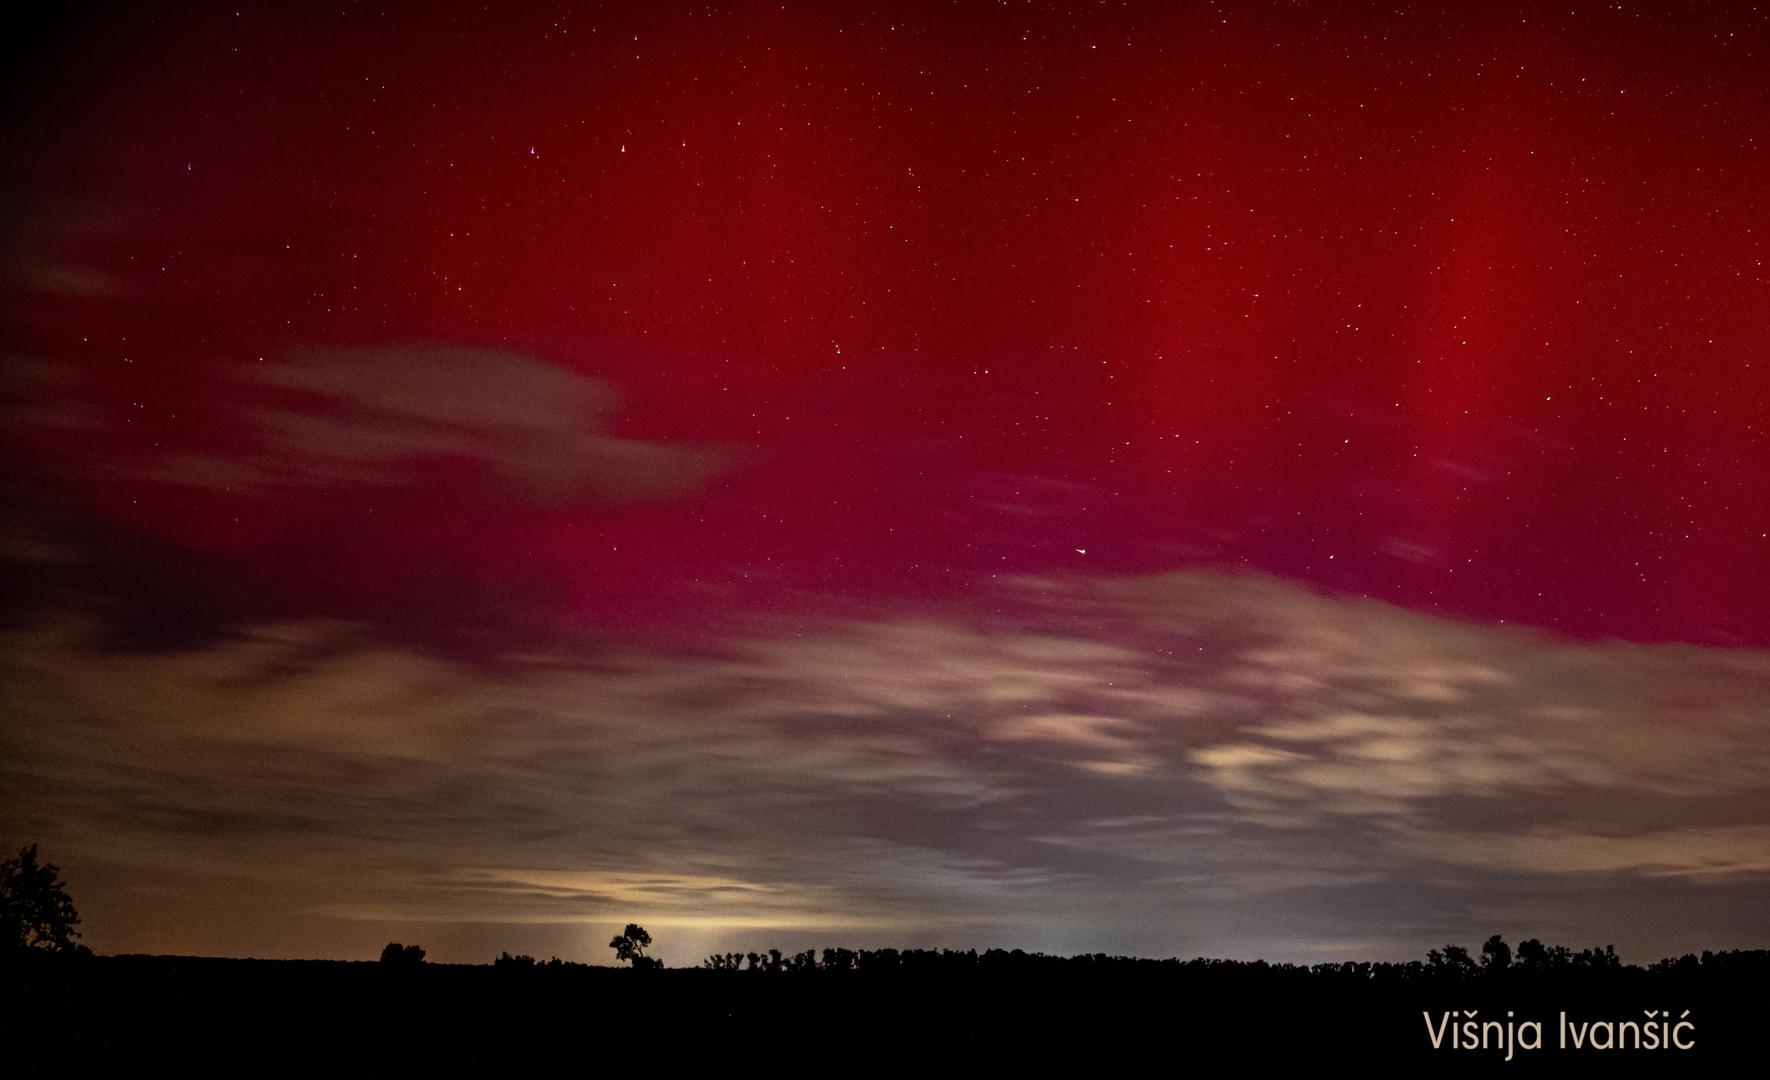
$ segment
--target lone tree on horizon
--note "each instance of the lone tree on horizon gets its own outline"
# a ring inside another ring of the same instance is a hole
[[[73,903],[65,890],[65,882],[58,880],[59,868],[51,863],[38,864],[38,846],[34,843],[22,849],[19,856],[0,864],[0,949],[8,952],[32,950],[57,953],[74,953],[88,951],[75,943],[80,934],[75,925],[80,921]]]
[[[628,924],[622,933],[611,939],[609,947],[614,950],[619,961],[628,962],[636,969],[654,968],[661,966],[658,961],[645,956],[643,950],[652,943],[649,934],[641,927],[636,924]]]

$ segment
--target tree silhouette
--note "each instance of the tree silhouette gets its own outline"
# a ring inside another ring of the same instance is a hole
[[[1534,969],[1549,966],[1549,951],[1539,939],[1531,938],[1520,942],[1516,954],[1516,961],[1522,966]]]
[[[36,950],[59,953],[71,953],[84,950],[75,941],[80,935],[74,927],[80,921],[73,903],[65,890],[65,882],[56,879],[60,870],[53,864],[38,864],[38,847],[33,844],[22,849],[19,857],[0,863],[0,949],[7,951]]]
[[[1483,969],[1492,971],[1503,970],[1512,964],[1512,950],[1499,934],[1493,934],[1481,947]]]
[[[611,939],[609,947],[614,950],[619,961],[629,963],[636,969],[649,968],[659,966],[657,962],[645,956],[643,950],[651,944],[651,938],[644,929],[636,924],[628,924],[622,933]]]

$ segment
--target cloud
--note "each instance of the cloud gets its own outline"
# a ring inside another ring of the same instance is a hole
[[[7,632],[0,816],[118,885],[106,901],[126,925],[134,889],[155,887],[160,920],[106,946],[151,947],[199,896],[283,911],[316,942],[356,942],[367,926],[471,924],[493,954],[498,933],[550,934],[555,949],[635,919],[679,927],[676,949],[843,941],[1255,955],[1318,956],[1326,941],[1381,941],[1393,956],[1461,937],[1579,925],[1640,953],[1722,945],[1610,903],[1588,919],[1594,897],[1675,888],[1690,925],[1723,924],[1747,902],[1734,885],[1763,882],[1770,815],[1770,656],[1758,651],[1575,642],[1511,628],[1455,622],[1263,577],[1193,572],[1135,578],[1006,582],[989,618],[931,608],[912,618],[785,625],[699,652],[554,650],[473,666],[382,643],[349,622],[266,623],[198,650],[143,655],[94,649],[95,625],[47,622]]]
[[[298,349],[285,361],[245,367],[238,373],[242,381],[273,392],[273,400],[247,409],[262,442],[258,453],[228,458],[199,455],[168,457],[159,463],[160,478],[185,484],[270,489],[402,485],[410,480],[414,462],[451,459],[488,466],[517,497],[542,506],[586,499],[621,503],[671,500],[690,492],[719,467],[711,452],[616,436],[608,431],[617,396],[602,382],[522,355],[495,350],[439,346],[371,349]]]
[[[309,348],[255,362],[192,360],[179,381],[118,379],[94,370],[89,359],[47,361],[16,355],[0,366],[0,395],[18,422],[14,446],[23,464],[4,478],[7,509],[0,517],[0,563],[20,571],[8,607],[104,611],[114,641],[156,647],[208,640],[285,616],[342,616],[374,622],[386,633],[459,652],[482,652],[542,624],[573,623],[587,589],[639,592],[673,568],[644,565],[619,580],[602,570],[621,545],[583,546],[584,535],[601,530],[678,538],[688,505],[730,461],[718,448],[624,434],[617,394],[603,382],[521,354],[440,346],[369,349]],[[656,552],[659,545],[634,542],[626,552]]]
[[[1769,665],[1763,651],[1573,642],[1523,630],[1438,620],[1367,600],[1325,597],[1266,579],[1243,580],[1180,575],[1148,590],[1136,601],[1159,626],[1212,635],[1226,650],[1219,682],[1247,689],[1264,700],[1263,718],[1238,725],[1233,738],[1193,750],[1192,757],[1237,806],[1311,816],[1358,814],[1403,818],[1444,812],[1436,803],[1458,797],[1493,799],[1597,792],[1680,800],[1759,791],[1770,762]]]
[[[1048,744],[1082,755],[1070,760],[1076,767],[1103,775],[1135,775],[1147,772],[1156,767],[1155,759],[1137,752],[1136,726],[1120,718],[1071,714],[1040,714],[1004,718],[987,726],[983,738],[999,741],[1023,741]]]
[[[126,295],[124,284],[113,274],[89,264],[81,252],[95,241],[115,236],[124,225],[124,216],[115,207],[38,188],[10,191],[11,212],[4,235],[0,237],[0,283],[45,294],[80,299],[113,299]]]
[[[613,432],[619,395],[598,379],[513,352],[448,345],[350,349],[307,347],[279,359],[196,368],[188,392],[202,422],[180,422],[122,454],[97,451],[125,432],[145,403],[136,400],[122,420],[99,400],[74,364],[10,356],[0,389],[24,430],[40,437],[47,471],[67,487],[97,479],[155,483],[256,498],[402,489],[435,498],[451,485],[440,481],[483,473],[493,481],[491,492],[516,505],[552,507],[576,503],[632,504],[673,501],[688,496],[723,467],[721,455],[712,448],[625,437]],[[184,402],[156,401],[148,416],[189,411]]]
[[[1536,828],[1517,835],[1443,834],[1416,837],[1414,841],[1423,855],[1476,868],[1531,873],[1551,872],[1564,875],[1615,874],[1703,879],[1770,875],[1770,825],[1751,824],[1708,828],[1695,827],[1657,830],[1616,837]]]

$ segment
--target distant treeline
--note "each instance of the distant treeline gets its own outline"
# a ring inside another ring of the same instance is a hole
[[[699,967],[713,971],[770,973],[876,971],[953,972],[968,970],[1009,972],[1102,970],[1118,972],[1171,971],[1326,976],[1381,980],[1464,978],[1508,972],[1686,972],[1723,970],[1731,974],[1751,972],[1770,974],[1770,950],[1707,951],[1659,960],[1645,968],[1623,964],[1611,945],[1574,950],[1528,938],[1513,951],[1497,934],[1486,941],[1477,956],[1465,947],[1453,944],[1429,951],[1425,960],[1398,962],[1344,961],[1310,965],[1218,959],[1154,959],[1104,954],[1065,956],[1019,950],[827,949],[785,954],[779,951],[716,954],[706,958]]]
[[[1770,949],[1691,953],[1656,961],[1645,968],[1624,964],[1611,944],[1575,952],[1565,945],[1546,945],[1534,938],[1520,942],[1517,953],[1497,934],[1482,945],[1478,957],[1461,944],[1428,951],[1426,960],[1392,961],[1346,961],[1301,965],[1260,960],[1163,960],[1099,953],[1063,956],[1012,949],[856,949],[806,949],[800,953],[718,953],[701,961],[701,967],[718,972],[873,972],[877,970],[905,970],[909,972],[957,972],[961,970],[1020,972],[1090,968],[1145,972],[1169,970],[1287,974],[1385,979],[1408,979],[1481,976],[1512,969],[1521,972],[1687,972],[1725,970],[1729,974],[1770,973]]]
[[[1705,951],[1657,961],[1644,967],[1623,963],[1612,945],[1575,949],[1527,938],[1514,949],[1495,934],[1477,950],[1453,944],[1429,951],[1425,959],[1401,962],[1344,961],[1309,965],[1221,959],[1156,959],[1098,953],[1067,956],[1020,950],[884,949],[828,948],[787,953],[775,948],[762,952],[728,952],[707,956],[698,967],[709,971],[771,974],[821,972],[997,973],[1170,972],[1312,976],[1392,981],[1473,978],[1507,972],[1597,972],[1770,974],[1770,950]],[[547,961],[503,952],[492,963],[499,969],[558,969],[590,966],[553,957]]]

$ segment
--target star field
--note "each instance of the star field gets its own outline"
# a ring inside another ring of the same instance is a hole
[[[1764,655],[1770,647],[1770,144],[1770,12],[1739,4],[1390,5],[1286,4],[631,5],[61,12],[11,44],[5,275],[7,557],[21,732],[8,813],[127,883],[108,771],[76,768],[77,723],[172,724],[189,739],[204,809],[168,804],[137,845],[195,836],[205,866],[256,896],[283,870],[193,822],[278,831],[228,792],[250,762],[226,734],[149,705],[188,693],[269,724],[269,742],[315,765],[268,788],[305,807],[334,736],[382,808],[300,820],[339,860],[387,858],[384,894],[317,919],[277,949],[354,949],[362,920],[476,917],[410,903],[422,874],[602,873],[621,861],[596,835],[609,824],[653,821],[663,869],[740,879],[716,851],[773,852],[758,869],[787,911],[935,934],[977,924],[1011,945],[1055,930],[1022,878],[1104,911],[1101,933],[1129,949],[1262,946],[1223,921],[1179,931],[1146,891],[1197,900],[1161,851],[1221,827],[1259,856],[1210,873],[1290,883],[1256,913],[1290,948],[1367,935],[1379,951],[1438,939],[1528,862],[1484,829],[1571,862],[1616,830],[1646,839],[1583,876],[1530,884],[1557,919],[1623,894],[1686,829],[1726,878],[1692,921],[1746,927],[1728,890],[1760,879],[1766,786],[1724,768],[1762,755]],[[990,644],[1074,677],[1001,694],[832,680],[825,665],[927,664]],[[572,802],[626,759],[678,778],[684,802],[640,815],[650,797]],[[447,685],[476,711],[450,736],[372,689]],[[1468,839],[1442,904],[1409,890],[1432,826]],[[53,688],[86,670],[145,702],[57,715]],[[455,797],[484,810],[464,851],[401,809]],[[1643,746],[1692,745],[1685,772],[1601,748],[1614,724]],[[1601,685],[1634,664],[1661,675],[1635,714]],[[541,754],[530,793],[480,725],[508,722],[511,754]],[[311,728],[228,679],[313,697]],[[728,756],[705,762],[674,726],[704,712]],[[682,908],[713,944],[762,915]],[[1358,922],[1352,895],[1406,913],[1392,938]],[[611,693],[628,711],[586,716],[562,683]],[[854,881],[841,853],[865,850],[902,875]],[[548,845],[513,824],[527,804],[565,825]],[[1499,825],[1464,802],[1530,802],[1535,817]],[[1630,782],[1660,811],[1660,825],[1616,817]],[[724,783],[755,797],[706,814],[683,809]],[[393,855],[364,838],[382,810],[399,818]],[[430,788],[379,770],[408,758],[436,771]],[[1616,914],[1615,937],[1659,943],[1646,923]],[[173,932],[131,915],[131,948]],[[385,743],[343,735],[375,716]],[[1248,612],[1225,625],[1205,600]]]

